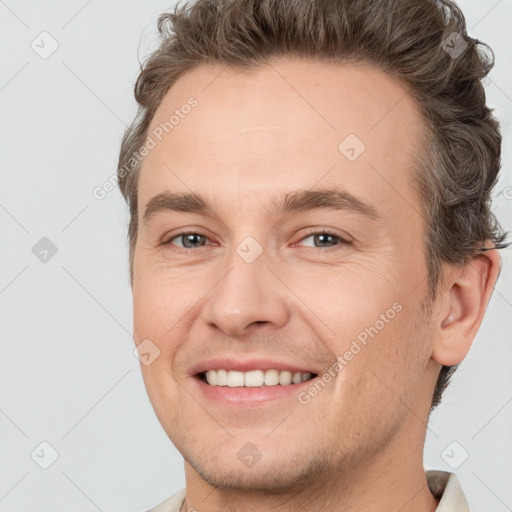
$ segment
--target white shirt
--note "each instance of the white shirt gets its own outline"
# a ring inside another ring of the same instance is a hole
[[[438,499],[440,499],[436,512],[470,512],[469,507],[458,480],[456,474],[444,471],[434,470],[426,470],[426,476],[427,484],[432,494]],[[178,512],[182,504],[185,499],[186,489],[183,488],[167,499],[155,507],[146,512]]]

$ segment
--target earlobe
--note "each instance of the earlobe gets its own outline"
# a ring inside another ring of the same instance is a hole
[[[469,351],[483,319],[487,306],[498,276],[500,267],[500,257],[497,250],[491,250],[475,258],[459,269],[453,269],[448,273],[442,285],[445,291],[445,301],[437,316],[436,322],[438,326],[433,333],[434,337],[432,352],[432,358],[441,365],[450,366],[459,363],[465,358]]]

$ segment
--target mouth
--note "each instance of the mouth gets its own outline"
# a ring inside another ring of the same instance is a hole
[[[319,380],[321,371],[319,366],[315,367],[303,361],[290,360],[286,361],[254,356],[247,358],[220,355],[215,358],[202,360],[189,368],[189,374],[198,392],[208,401],[224,407],[238,407],[271,406],[282,406],[283,400],[292,401],[297,399],[299,393]]]
[[[305,371],[300,371],[292,372],[287,370],[269,369],[259,369],[248,371],[239,371],[223,369],[211,369],[195,374],[200,381],[209,386],[236,388],[244,387],[249,388],[255,388],[296,385],[316,378],[317,374]]]
[[[193,375],[193,379],[200,393],[209,401],[223,407],[242,409],[268,406],[283,407],[283,400],[296,401],[301,391],[304,391],[306,387],[311,386],[320,378],[318,374],[310,371],[286,370],[272,368],[264,369],[231,370],[220,368],[199,371]]]

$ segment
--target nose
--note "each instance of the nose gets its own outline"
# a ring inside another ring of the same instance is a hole
[[[209,295],[209,300],[203,311],[205,321],[211,326],[222,330],[228,336],[243,336],[261,324],[271,324],[273,328],[282,328],[286,323],[290,315],[287,297],[287,288],[278,280],[274,274],[279,274],[273,268],[264,251],[255,261],[248,262],[234,250],[233,255],[229,258],[221,279],[214,287]]]

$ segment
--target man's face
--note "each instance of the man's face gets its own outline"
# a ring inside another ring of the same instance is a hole
[[[400,85],[378,69],[360,66],[337,66],[299,60],[275,63],[246,73],[204,65],[183,76],[167,93],[148,131],[157,144],[146,157],[139,179],[139,228],[134,259],[134,336],[136,343],[146,341],[158,357],[142,368],[147,391],[160,422],[184,458],[209,482],[243,488],[288,486],[321,471],[352,467],[371,458],[396,441],[426,430],[421,418],[429,408],[435,375],[430,357],[432,342],[420,310],[428,284],[423,242],[424,224],[412,177],[413,157],[419,145],[420,118],[414,102]],[[199,194],[208,206],[204,211],[174,211],[153,200],[151,214],[144,218],[147,205],[159,194]],[[255,385],[242,387],[210,386],[200,375],[207,370],[227,370],[213,373],[208,378]],[[163,138],[161,126],[174,114],[173,126]],[[192,108],[183,107],[192,95],[198,103]],[[335,210],[330,192],[342,198]],[[323,207],[318,208],[319,192],[324,190]],[[288,384],[290,371],[299,382]],[[271,387],[272,379],[283,382]]]

